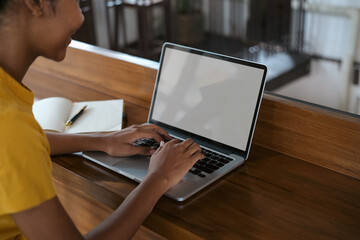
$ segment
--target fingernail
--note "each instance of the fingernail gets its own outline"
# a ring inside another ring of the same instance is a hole
[[[160,142],[160,147],[164,146],[165,142],[163,141]]]

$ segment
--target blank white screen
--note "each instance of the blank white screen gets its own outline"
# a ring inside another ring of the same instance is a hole
[[[152,119],[187,131],[242,150],[246,149],[263,76],[265,70],[257,68],[200,55],[169,48],[167,48],[164,56],[162,68],[157,90],[156,101],[153,107]]]

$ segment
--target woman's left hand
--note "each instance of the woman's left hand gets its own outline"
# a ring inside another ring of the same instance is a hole
[[[140,154],[141,155],[152,155],[156,150],[150,147],[146,147],[134,146],[134,142],[139,139],[148,138],[154,139],[155,141],[159,143],[162,141],[168,141],[172,139],[170,135],[163,129],[155,125],[151,124],[147,124],[143,125],[134,125],[117,132],[107,133],[102,135],[103,151],[113,156],[128,156]]]

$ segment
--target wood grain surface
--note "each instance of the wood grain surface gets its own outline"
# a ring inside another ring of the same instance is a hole
[[[166,197],[161,198],[154,210],[144,222],[143,227],[151,233],[169,239],[360,239],[360,121],[357,117],[271,95],[265,94],[261,108],[249,159],[241,166],[181,204]],[[44,59],[38,59],[25,77],[24,84],[30,87],[38,98],[54,96],[63,96],[75,101],[95,100],[121,98],[125,99],[125,111],[128,115],[128,125],[139,124],[146,121],[156,74],[156,70],[123,61],[76,49],[70,48],[66,60],[58,64]],[[73,216],[74,221],[80,229],[85,232],[114,210],[138,184],[81,157],[72,155],[52,157],[54,168],[53,174],[60,199],[65,199],[69,191],[78,200],[64,205],[70,210],[87,201],[90,207],[79,208],[79,215]],[[89,209],[94,207],[95,218],[91,220]]]

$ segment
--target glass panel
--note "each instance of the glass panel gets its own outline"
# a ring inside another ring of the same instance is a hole
[[[92,0],[92,15],[85,14],[85,19],[93,18],[93,29],[97,45],[103,47],[158,61],[162,44],[167,41],[241,58],[262,63],[268,66],[268,71],[266,90],[274,93],[324,106],[357,114],[360,114],[359,64],[358,36],[359,32],[360,2],[352,0],[181,0],[113,0],[97,1]],[[79,1],[86,9],[88,0]]]

